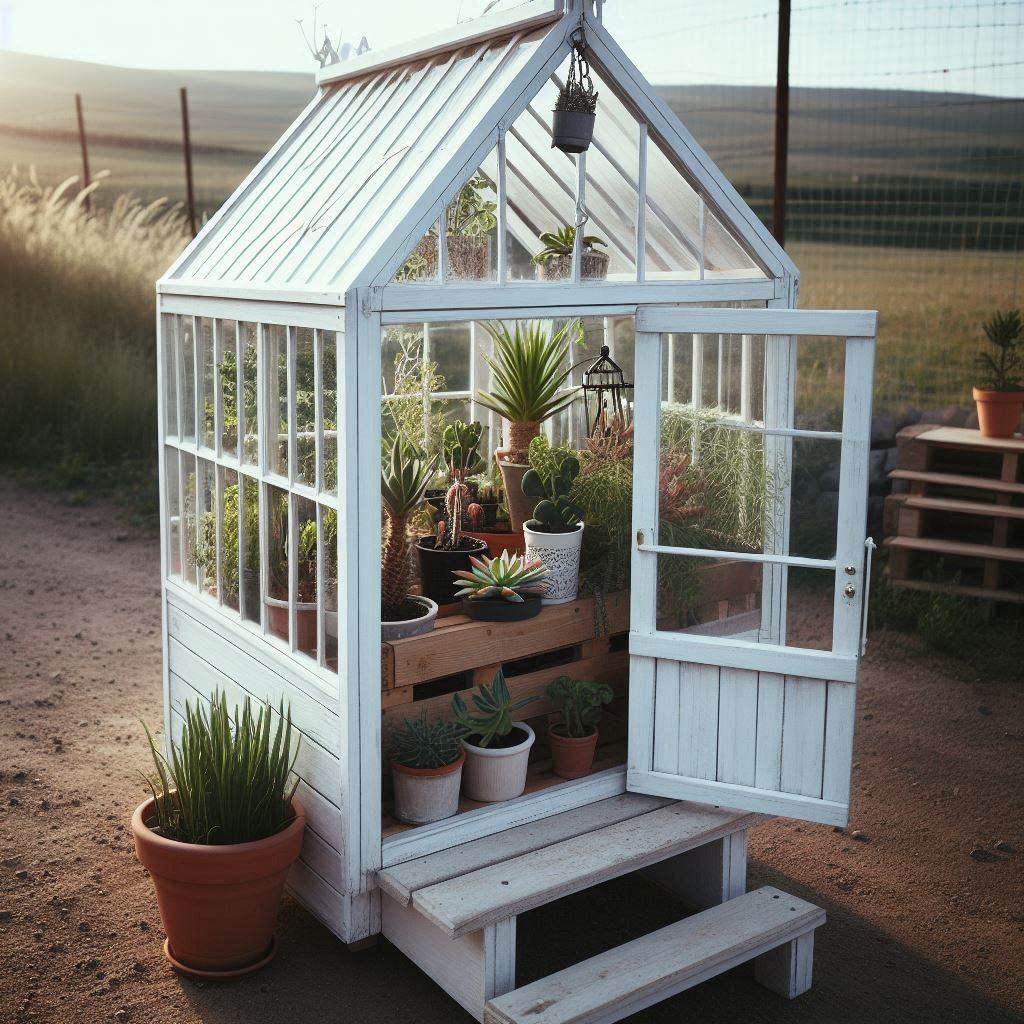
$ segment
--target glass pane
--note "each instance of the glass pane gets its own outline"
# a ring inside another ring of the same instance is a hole
[[[220,597],[223,604],[237,611],[239,607],[239,535],[238,472],[233,470],[221,469],[221,542]]]
[[[762,422],[764,414],[765,338],[759,335],[740,335],[675,333],[662,336],[662,396],[665,401],[683,403],[692,406],[696,394],[700,409],[713,409],[746,422]]]
[[[215,359],[212,320],[205,318],[198,318],[200,384],[201,388],[200,405],[202,419],[200,444],[212,449],[215,444],[215,391],[214,368]]]
[[[841,442],[821,439],[793,438],[792,443],[792,489],[790,519],[789,553],[809,557],[832,558],[836,552],[838,529],[838,499],[841,453]],[[781,449],[785,441],[781,439],[778,443]]]
[[[315,357],[313,330],[309,328],[293,328],[296,348],[295,381],[296,416],[296,477],[299,482],[312,487],[316,484]]]
[[[245,434],[243,449],[243,462],[248,465],[256,465],[258,461],[258,423],[257,404],[258,400],[257,365],[258,328],[255,323],[243,322],[239,324],[242,355],[243,419],[243,426]]]
[[[427,448],[431,455],[439,453],[444,423],[443,409],[431,412],[430,394],[447,391],[447,383],[434,361],[425,359],[423,327],[402,326],[387,328],[383,332],[382,359],[385,394],[382,407],[382,433],[387,440],[399,437],[410,443]]]
[[[163,314],[161,318],[161,342],[163,349],[163,363],[162,367],[164,398],[164,418],[165,432],[168,436],[176,437],[178,433],[178,418],[177,401],[178,397],[177,374],[177,343],[178,317],[170,314]]]
[[[233,320],[219,320],[216,325],[219,356],[219,370],[222,406],[222,453],[237,457],[238,420],[237,399],[237,355],[236,351],[237,331],[237,323]]]
[[[242,502],[242,587],[243,617],[258,624],[261,620],[261,589],[259,485],[256,481],[248,477],[243,477],[240,497]]]
[[[647,173],[645,243],[645,277],[650,280],[681,278],[693,279],[699,277],[701,234],[699,197],[665,154],[654,137],[649,137],[647,147]]]
[[[165,503],[167,519],[167,568],[170,576],[181,576],[181,528],[182,524],[180,503],[179,456],[177,449],[166,447],[165,452]]]
[[[443,391],[469,391],[471,387],[470,377],[471,347],[471,327],[469,323],[429,324],[426,335],[429,345],[428,358],[436,364],[438,374],[444,378],[445,385]]]
[[[321,378],[324,451],[322,461],[323,470],[322,489],[331,494],[337,493],[338,479],[338,421],[340,413],[339,401],[340,395],[337,385],[337,333],[332,331],[321,331]]]
[[[289,516],[287,492],[271,485],[266,485],[267,503],[267,534],[268,574],[266,599],[269,632],[288,642],[289,636],[289,603],[288,544]]]
[[[181,413],[182,417],[181,434],[185,440],[193,441],[195,437],[195,360],[194,325],[192,317],[181,317],[179,321],[178,340],[179,357],[181,364],[181,380],[182,384]]]
[[[497,204],[496,177],[478,171],[462,187],[447,208],[446,221],[447,278],[451,281],[482,280],[494,280],[496,276]]]
[[[762,567],[759,563],[743,561],[724,561],[686,556],[659,554],[657,558],[658,574],[658,589],[656,607],[657,628],[664,631],[736,636],[746,634],[746,639],[755,639],[761,623],[761,589]]]
[[[704,213],[705,221],[705,235],[704,246],[706,271],[722,270],[727,271],[744,270],[750,272],[750,276],[755,277],[764,276],[754,261],[745,251],[736,239],[721,222],[713,211],[705,205]]]
[[[295,648],[316,658],[317,654],[317,596],[318,528],[315,503],[304,498],[296,498],[297,569],[296,631]]]
[[[797,428],[819,430],[841,430],[844,385],[845,341],[837,338],[800,336],[797,341],[797,364],[794,424]]]
[[[437,249],[438,228],[436,224],[423,237],[396,272],[394,279],[395,283],[434,282],[439,280]]]
[[[803,648],[831,651],[833,644],[833,608],[835,575],[832,571],[826,570],[788,567],[786,633],[785,641],[788,645]]]
[[[194,457],[182,454],[181,459],[182,472],[181,477],[184,536],[185,579],[192,584],[196,585],[197,575],[197,486]]]
[[[276,325],[268,325],[264,328],[266,343],[266,356],[264,364],[268,434],[267,450],[268,472],[288,476],[288,419],[287,328]]]
[[[197,503],[199,530],[196,553],[196,562],[199,572],[199,587],[214,596],[217,596],[217,510],[215,484],[215,465],[204,459],[199,459],[199,481]]]
[[[330,668],[337,671],[338,663],[338,558],[337,511],[320,505],[321,526],[323,553],[323,598],[325,641],[325,652],[324,663]]]

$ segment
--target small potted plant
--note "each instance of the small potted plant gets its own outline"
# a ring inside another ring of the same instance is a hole
[[[446,720],[428,721],[425,711],[417,718],[405,718],[403,724],[392,736],[390,751],[396,817],[401,821],[412,824],[423,824],[447,818],[457,813],[465,754],[459,741],[463,731],[461,726]]]
[[[471,558],[471,569],[454,572],[461,586],[456,596],[463,598],[463,609],[470,618],[485,621],[519,621],[535,617],[541,611],[541,598],[547,588],[548,569],[539,561],[527,562],[521,555],[510,555],[506,550],[497,558]]]
[[[435,536],[420,537],[416,545],[422,593],[439,605],[448,605],[456,601],[456,587],[452,573],[470,568],[470,558],[487,552],[487,543],[477,538],[463,535],[466,508],[468,504],[469,489],[465,479],[481,465],[478,452],[482,429],[481,424],[456,421],[445,428],[442,444],[451,483],[445,495],[445,513],[437,524]]]
[[[540,499],[534,507],[533,518],[523,524],[527,559],[540,561],[549,568],[549,589],[541,601],[545,604],[561,604],[575,600],[577,596],[579,571],[583,532],[582,510],[570,498],[570,490],[580,471],[580,461],[571,451],[552,449],[545,437],[537,437],[531,443],[529,451],[530,469],[523,477],[522,486],[524,494],[533,499]]]
[[[544,246],[531,260],[539,269],[540,277],[545,280],[565,280],[570,278],[572,273],[572,257],[576,233],[575,227],[567,225],[543,234],[539,237]],[[597,246],[606,247],[606,242],[595,236],[585,236],[582,240],[580,263],[581,279],[606,279],[610,260],[607,253],[597,251]]]
[[[168,759],[158,753],[151,734],[146,730],[156,774],[146,780],[152,795],[134,811],[131,823],[137,856],[153,879],[165,933],[164,953],[176,968],[199,977],[231,977],[248,973],[268,962],[275,951],[274,926],[287,871],[301,853],[306,815],[294,795],[297,779],[291,774],[299,744],[294,738],[289,712],[281,705],[275,727],[268,704],[255,715],[249,699],[231,715],[224,694],[214,692],[209,710],[186,703],[183,735]]]
[[[546,691],[549,698],[559,706],[562,720],[549,728],[548,733],[555,774],[566,779],[581,778],[591,772],[599,736],[597,724],[601,716],[601,706],[610,703],[613,697],[612,688],[606,684],[588,680],[571,679],[567,676],[559,676],[549,684]]]
[[[981,382],[973,388],[973,397],[976,402],[981,436],[993,438],[1012,438],[1020,423],[1024,401],[1024,323],[1018,310],[1005,313],[996,313],[982,326],[986,337],[995,350],[979,352],[976,362],[982,374]]]
[[[383,465],[381,482],[384,523],[381,582],[382,615],[382,640],[387,641],[420,635],[433,629],[437,614],[437,604],[427,596],[411,594],[411,570],[408,533],[410,518],[423,503],[425,492],[433,474],[436,460],[429,460],[423,452],[408,442],[395,438],[390,445],[391,453],[389,461]]]
[[[552,128],[552,148],[557,148],[568,154],[578,154],[586,151],[592,142],[596,118],[597,93],[594,88],[587,59],[585,39],[581,28],[572,38],[573,51],[570,58],[570,67],[565,85],[560,87],[553,111]]]
[[[522,493],[521,481],[529,467],[527,459],[529,444],[539,433],[541,423],[571,405],[577,394],[577,388],[563,388],[570,375],[569,353],[572,342],[583,343],[583,329],[581,320],[573,320],[553,335],[541,323],[516,321],[512,329],[501,323],[486,326],[493,339],[493,356],[485,357],[493,376],[492,392],[478,392],[477,400],[479,404],[503,417],[508,423],[507,446],[494,452],[501,473],[513,532],[520,531],[532,508],[531,502]]]
[[[479,714],[470,714],[466,704],[458,692],[452,695],[453,718],[466,731],[461,741],[467,756],[463,779],[463,791],[469,799],[484,802],[497,802],[517,798],[525,789],[530,750],[535,740],[535,734],[528,724],[511,719],[514,713],[538,698],[534,696],[513,702],[503,671],[499,669],[491,686],[482,683],[471,701]]]

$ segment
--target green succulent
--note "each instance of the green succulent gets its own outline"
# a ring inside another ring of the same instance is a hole
[[[428,721],[424,711],[418,718],[405,718],[401,727],[395,731],[391,739],[390,751],[392,761],[405,767],[419,769],[439,768],[454,764],[462,754],[459,738],[465,733],[463,727],[454,722],[446,720]]]
[[[536,695],[513,702],[503,671],[499,668],[490,687],[482,683],[472,698],[472,703],[480,714],[471,715],[459,692],[452,695],[452,711],[456,722],[478,741],[476,745],[486,748],[497,738],[506,736],[511,732],[513,725],[512,714],[528,704],[539,699]]]
[[[457,570],[452,573],[463,584],[456,596],[473,600],[500,599],[513,603],[523,603],[525,596],[540,596],[547,591],[548,570],[540,560],[526,561],[525,556],[511,555],[505,550],[498,558],[470,556],[472,570]]]
[[[553,232],[545,232],[539,236],[545,247],[532,258],[532,262],[538,265],[546,263],[556,257],[571,256],[573,251],[576,233],[576,227],[566,225]],[[596,246],[606,247],[607,243],[595,236],[584,236],[582,246],[582,251],[594,251]]]
[[[458,478],[465,481],[467,477],[481,473],[487,469],[478,452],[483,428],[479,422],[467,423],[457,419],[445,427],[442,439],[442,447],[445,463]]]
[[[529,449],[530,469],[523,475],[522,488],[524,495],[541,499],[535,507],[532,521],[541,532],[556,533],[573,532],[582,519],[584,511],[569,498],[573,485],[580,472],[580,461],[573,453],[560,449],[552,449],[546,437],[540,436],[532,440]]]
[[[556,678],[548,686],[546,691],[549,698],[560,705],[562,721],[558,727],[566,735],[573,738],[581,738],[592,733],[601,716],[601,706],[611,702],[613,695],[611,687],[606,684],[588,680],[572,679],[564,675]]]

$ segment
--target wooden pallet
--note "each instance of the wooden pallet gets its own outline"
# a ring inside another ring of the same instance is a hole
[[[888,575],[893,585],[918,590],[931,590],[1024,604],[1024,586],[1014,565],[1024,562],[1024,438],[988,439],[973,429],[916,427],[905,428],[898,436],[899,466],[889,477],[907,483],[909,493],[891,496],[886,502],[886,543],[890,552]],[[935,555],[949,560],[969,577],[962,583],[925,578],[916,555]]]

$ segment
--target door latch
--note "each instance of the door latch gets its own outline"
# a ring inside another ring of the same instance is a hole
[[[847,584],[843,591],[844,595],[848,598],[853,598],[856,594],[856,587],[852,584]]]
[[[636,533],[636,539],[638,548],[643,545],[645,541],[644,533],[643,529],[638,529]]]

